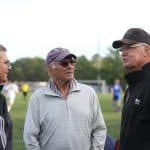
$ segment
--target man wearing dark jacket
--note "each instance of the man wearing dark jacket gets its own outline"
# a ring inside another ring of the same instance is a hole
[[[9,115],[7,109],[6,100],[4,96],[0,93],[0,150],[12,150],[12,123]],[[1,85],[7,82],[8,80],[7,75],[8,77],[8,73],[11,68],[11,67],[6,54],[6,48],[4,46],[0,45],[0,83]]]
[[[114,47],[112,48],[117,48],[120,50],[122,63],[123,63],[123,67],[127,70],[127,75],[126,73],[125,78],[128,84],[128,88],[126,91],[124,99],[124,105],[122,113],[121,129],[120,136],[120,150],[150,150],[150,37],[149,33],[148,33],[142,29],[138,28],[130,28],[125,34],[121,40],[114,41],[112,45]]]

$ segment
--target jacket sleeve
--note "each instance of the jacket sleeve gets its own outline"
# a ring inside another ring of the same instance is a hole
[[[92,139],[91,143],[91,147],[90,150],[104,150],[104,147],[106,138],[106,134],[107,132],[106,127],[102,113],[98,99],[97,94],[96,96],[96,92],[93,96],[93,117],[92,128],[91,141]]]
[[[25,145],[27,149],[28,150],[40,150],[39,139],[40,126],[39,119],[39,109],[38,98],[34,96],[32,96],[30,101],[28,105],[25,121],[24,127],[24,131],[23,136]]]

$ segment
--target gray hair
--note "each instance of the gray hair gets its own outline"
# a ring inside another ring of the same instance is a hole
[[[0,51],[7,51],[7,50],[4,46],[0,44]]]

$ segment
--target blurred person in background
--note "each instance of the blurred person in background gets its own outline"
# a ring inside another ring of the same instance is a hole
[[[119,112],[121,111],[121,96],[122,90],[121,86],[120,81],[119,79],[115,79],[114,82],[114,83],[111,89],[112,97],[113,104],[112,104],[114,111]]]
[[[6,99],[4,95],[0,92],[0,150],[12,150],[12,122],[9,115],[7,108]],[[5,47],[2,45],[0,45],[0,83],[1,85],[6,83],[7,81],[8,83],[8,74],[11,68],[10,63],[7,56],[6,51],[7,51]]]
[[[42,87],[36,90],[33,94],[29,102],[27,110],[24,128],[24,141],[27,149],[30,150],[36,149],[39,150],[104,150],[104,146],[106,137],[106,127],[100,107],[98,98],[95,92],[92,88],[87,85],[81,84],[76,81],[74,77],[74,73],[76,61],[76,56],[66,49],[62,48],[55,48],[48,53],[46,61],[48,73],[51,77],[46,87]]]
[[[23,83],[21,86],[21,91],[23,95],[25,101],[27,98],[27,96],[29,92],[30,88],[28,83]]]
[[[8,84],[4,85],[4,86],[2,91],[6,94],[7,101],[8,113],[10,111],[15,101],[16,95],[18,92],[19,94],[19,89],[17,84],[15,80],[11,80]]]
[[[115,143],[116,141],[115,140],[111,135],[107,134],[105,143],[104,150],[115,150]]]
[[[126,91],[124,98],[124,104],[122,113],[121,130],[120,137],[119,150],[150,150],[150,34],[144,30],[140,28],[132,28],[127,30],[122,39],[113,42],[112,46],[120,51],[122,63],[124,68],[125,68],[126,72],[125,78],[128,84],[128,88]]]

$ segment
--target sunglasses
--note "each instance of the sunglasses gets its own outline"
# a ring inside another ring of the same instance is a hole
[[[74,59],[68,59],[70,60],[65,60],[57,62],[54,63],[57,63],[63,67],[67,67],[70,63],[73,67],[76,63],[76,60]]]

